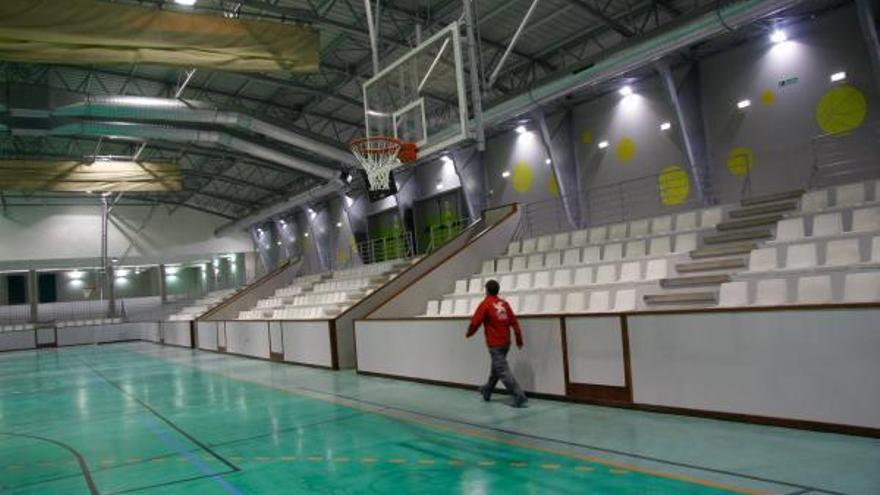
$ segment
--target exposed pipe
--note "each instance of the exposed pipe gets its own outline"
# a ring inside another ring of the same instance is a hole
[[[220,226],[215,232],[215,236],[220,236],[230,232],[247,228],[254,224],[264,220],[273,216],[279,215],[297,207],[322,198],[331,194],[335,194],[343,190],[344,185],[341,180],[335,179],[323,185],[292,197],[282,203],[276,204],[262,209],[247,216]]]
[[[285,153],[253,143],[226,133],[164,126],[111,122],[87,121],[61,125],[50,130],[48,134],[59,136],[99,136],[134,139],[197,143],[213,145],[217,144],[249,155],[328,180],[336,179],[341,175],[339,171],[316,165]]]
[[[544,104],[588,86],[609,80],[664,57],[690,45],[798,4],[799,0],[744,0],[698,16],[683,25],[652,37],[634,45],[620,50],[597,62],[592,66],[581,71],[569,74],[495,105],[484,111],[484,124],[497,124],[528,112]]]
[[[291,131],[241,113],[220,111],[204,103],[171,99],[128,96],[90,97],[86,101],[57,108],[52,113],[52,117],[73,117],[106,118],[117,120],[136,120],[197,123],[215,125],[249,131],[294,146],[347,165],[356,165],[356,160],[350,152],[332,145]]]

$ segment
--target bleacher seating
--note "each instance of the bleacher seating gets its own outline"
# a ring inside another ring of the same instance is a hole
[[[347,309],[395,276],[408,265],[409,261],[396,260],[380,263],[376,263],[339,271],[316,274],[298,278],[289,286],[276,290],[274,296],[257,302],[256,307],[239,313],[238,320],[284,320],[333,318]]]
[[[194,301],[188,306],[185,307],[180,311],[169,316],[169,321],[191,321],[212,309],[236,293],[236,289],[224,289],[226,290],[213,291]]]

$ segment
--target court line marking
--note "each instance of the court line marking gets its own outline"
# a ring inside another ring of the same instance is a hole
[[[99,495],[100,493],[92,477],[86,460],[77,450],[63,442],[52,439],[34,435],[4,432],[0,432],[0,435],[16,437],[20,437],[47,442],[60,447],[71,453],[76,459],[89,490],[90,494],[95,495]]]

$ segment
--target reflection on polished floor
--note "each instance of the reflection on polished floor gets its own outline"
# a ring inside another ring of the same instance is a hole
[[[0,492],[14,494],[208,494],[331,494],[520,494],[708,495],[713,494],[839,494],[866,495],[880,493],[880,440],[539,400],[532,400],[528,409],[512,409],[504,396],[485,404],[473,392],[246,359],[141,343],[6,353],[0,355]]]

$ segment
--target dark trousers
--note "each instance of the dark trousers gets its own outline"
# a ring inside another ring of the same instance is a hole
[[[510,369],[506,358],[509,351],[509,345],[502,347],[489,347],[489,351],[491,359],[491,368],[488,380],[483,389],[487,395],[491,394],[494,390],[499,380],[504,384],[506,388],[514,397],[517,402],[524,401],[526,397],[512,373]]]

